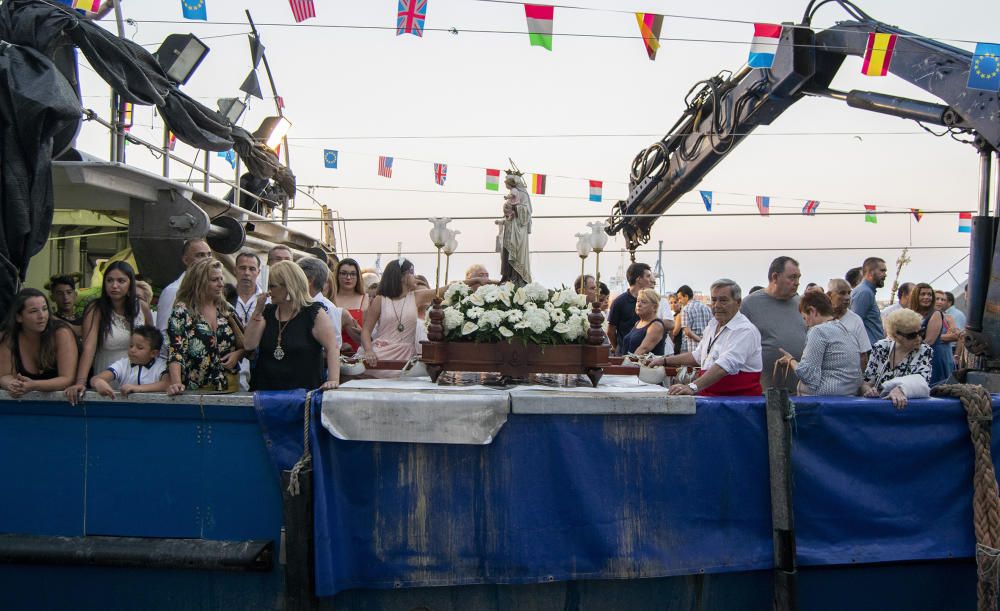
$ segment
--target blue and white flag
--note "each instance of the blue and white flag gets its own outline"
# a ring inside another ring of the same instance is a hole
[[[199,20],[207,20],[207,13],[206,0],[181,0],[183,15],[184,19]]]
[[[712,212],[712,203],[713,195],[711,191],[703,191],[699,191],[707,212]]]
[[[337,169],[338,165],[338,159],[339,155],[337,150],[325,149],[324,152],[324,167],[331,169]]]
[[[236,168],[237,156],[234,150],[230,148],[230,150],[222,152],[218,152],[217,156],[225,159],[232,167],[234,169]]]

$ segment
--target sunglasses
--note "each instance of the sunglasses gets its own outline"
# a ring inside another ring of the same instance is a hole
[[[909,340],[914,340],[920,336],[919,330],[914,332],[905,333],[901,332],[897,332],[894,334],[898,337]]]

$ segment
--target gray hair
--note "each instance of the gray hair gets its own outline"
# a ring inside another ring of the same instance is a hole
[[[304,273],[309,282],[310,290],[322,290],[328,278],[329,272],[329,268],[327,264],[317,258],[311,257],[300,259],[297,263]]]
[[[742,291],[740,286],[735,281],[728,278],[721,278],[712,283],[710,287],[710,291],[714,291],[715,289],[728,287],[731,291],[732,298],[738,301],[742,299]]]

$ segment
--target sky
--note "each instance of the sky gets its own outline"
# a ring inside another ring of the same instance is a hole
[[[257,23],[288,119],[291,166],[301,188],[345,219],[336,250],[369,266],[380,252],[383,266],[401,249],[433,283],[436,263],[425,217],[489,217],[454,221],[460,250],[450,260],[450,279],[478,261],[499,277],[499,255],[493,252],[503,194],[484,190],[485,167],[506,169],[510,157],[522,171],[548,175],[547,195],[531,197],[536,217],[531,242],[533,279],[553,287],[570,283],[581,268],[573,236],[609,214],[614,201],[624,198],[633,157],[663,136],[681,115],[685,96],[695,83],[725,70],[736,71],[745,63],[754,22],[799,22],[806,5],[802,0],[748,3],[733,1],[572,0],[569,4],[594,10],[555,8],[553,51],[529,46],[523,8],[518,4],[472,0],[430,0],[424,37],[395,35],[396,0],[316,0],[317,17],[297,26],[283,0],[207,0],[209,22],[183,21],[180,0],[149,1],[123,0],[126,36],[154,51],[166,34],[192,32],[212,49],[183,91],[212,107],[218,97],[234,97],[251,67],[245,9]],[[698,185],[714,192],[713,213],[706,213],[696,191],[683,196],[653,227],[651,242],[637,252],[637,260],[655,265],[660,241],[667,290],[685,283],[702,292],[718,277],[732,277],[745,288],[766,282],[768,262],[782,253],[799,259],[804,282],[825,282],[873,255],[889,261],[891,283],[902,247],[912,247],[899,281],[931,281],[948,290],[965,279],[968,234],[958,234],[958,211],[977,209],[978,157],[972,146],[929,134],[912,122],[855,109],[833,99],[805,98],[745,140]],[[955,0],[944,14],[937,3],[867,0],[860,7],[877,19],[970,51],[977,41],[988,41],[1000,13],[1000,4]],[[860,75],[861,58],[848,57],[833,84],[834,89],[863,89],[933,101],[929,94],[894,77],[874,78]],[[665,17],[656,61],[650,61],[638,36],[634,10],[695,18]],[[84,105],[107,117],[108,88],[87,65],[81,68]],[[252,131],[275,109],[263,67],[258,72],[266,100],[253,100],[240,123]],[[615,281],[629,260],[617,235],[600,258],[602,280]],[[317,204],[303,193],[290,213],[295,228],[318,236]],[[773,212],[799,212],[806,199],[821,201],[818,216],[724,216],[756,212],[754,195],[769,195]],[[134,135],[158,143],[163,125],[150,108],[136,108]],[[107,156],[107,132],[85,123],[77,145],[89,153]],[[864,203],[885,210],[951,211],[926,215],[919,224],[908,215],[884,215],[876,224],[864,223]],[[137,146],[128,146],[128,162],[158,173],[161,162]],[[816,30],[849,18],[837,5],[825,5],[813,21]],[[396,158],[391,180],[376,175],[379,154]],[[603,203],[588,202],[588,179],[604,180]],[[449,164],[444,188],[433,182],[433,163]],[[339,169],[324,169],[324,149],[339,150]],[[175,154],[192,161],[196,152],[180,143]],[[223,160],[213,158],[213,170],[231,172]],[[545,215],[591,215],[587,218],[545,219]],[[171,176],[182,179],[189,174],[175,165]],[[856,215],[823,216],[830,211],[853,211]],[[584,262],[589,273],[595,270],[595,256]],[[101,26],[115,28],[110,15]]]

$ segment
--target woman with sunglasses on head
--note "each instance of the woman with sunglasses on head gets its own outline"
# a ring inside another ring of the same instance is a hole
[[[290,261],[282,261],[270,266],[267,296],[272,303],[265,305],[266,299],[260,298],[245,330],[244,343],[247,350],[257,350],[256,364],[250,378],[250,391],[305,389],[332,390],[338,388],[340,377],[339,355],[333,323],[320,302],[313,301],[307,277],[299,265]],[[323,378],[324,363],[327,370],[327,378]]]
[[[417,353],[417,326],[424,323],[418,319],[418,310],[429,305],[437,293],[434,289],[419,289],[412,262],[402,257],[387,264],[379,285],[378,294],[373,300],[365,316],[362,332],[365,364],[376,367],[378,360],[407,361]]]
[[[336,305],[348,313],[354,323],[350,325],[345,317],[342,327],[343,344],[350,347],[352,353],[357,351],[361,344],[361,336],[364,314],[371,302],[363,288],[360,268],[355,259],[345,258],[338,264],[335,278],[336,290],[331,300]]]
[[[943,313],[935,308],[935,292],[931,285],[924,283],[919,283],[911,290],[908,307],[922,317],[922,322],[919,330],[924,342],[930,347],[933,353],[932,366],[932,372],[929,385],[933,386],[946,380],[950,377],[954,369],[954,360],[951,348],[945,341],[953,339],[948,333]]]
[[[130,264],[123,261],[113,261],[104,270],[100,296],[89,304],[84,312],[82,349],[76,373],[76,383],[66,388],[65,393],[71,404],[76,404],[83,394],[91,372],[100,373],[120,359],[126,357],[133,329],[137,326],[154,324],[152,313],[148,305],[138,298],[135,274]]]
[[[922,340],[921,329],[922,318],[915,312],[906,308],[893,311],[887,318],[888,337],[874,343],[864,374],[860,392],[863,396],[889,398],[897,409],[906,406],[908,398],[929,397],[929,383],[932,373],[933,350]]]

